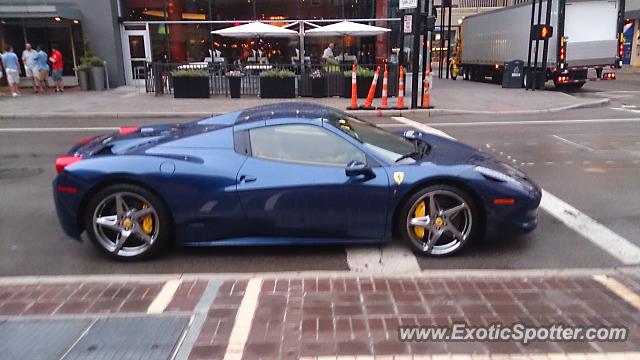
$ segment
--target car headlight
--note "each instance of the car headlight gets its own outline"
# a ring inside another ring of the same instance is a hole
[[[517,180],[501,172],[488,168],[481,166],[476,166],[474,169],[486,178],[490,179],[491,180],[502,182],[513,182],[517,183]]]

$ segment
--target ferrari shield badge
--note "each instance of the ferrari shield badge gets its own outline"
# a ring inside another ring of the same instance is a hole
[[[399,185],[403,182],[404,178],[404,172],[394,172],[393,177],[396,184]]]

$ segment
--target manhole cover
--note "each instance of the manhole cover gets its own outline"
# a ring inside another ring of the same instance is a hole
[[[0,168],[0,179],[14,179],[25,178],[41,174],[44,170],[41,168]]]

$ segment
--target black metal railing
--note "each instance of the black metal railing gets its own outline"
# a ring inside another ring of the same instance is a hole
[[[147,62],[145,70],[145,89],[147,93],[153,93],[157,96],[173,93],[173,84],[171,72],[177,70],[201,70],[208,73],[211,95],[220,95],[229,96],[229,83],[225,74],[230,71],[240,71],[243,75],[241,81],[241,94],[260,96],[260,72],[271,70],[288,70],[296,73],[296,96],[311,96],[311,80],[310,75],[317,70],[321,70],[326,82],[326,96],[344,96],[345,86],[350,86],[350,73],[352,69],[352,64],[345,63],[337,65],[306,64],[302,67],[295,64],[269,64],[247,63],[240,64],[212,63],[183,63]],[[397,93],[398,73],[398,65],[389,63],[389,96],[393,96]],[[378,65],[372,64],[359,64],[358,67],[375,70]],[[382,66],[379,81],[382,84]]]

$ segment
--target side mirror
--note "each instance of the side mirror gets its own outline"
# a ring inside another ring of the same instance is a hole
[[[403,137],[410,140],[419,140],[423,137],[423,133],[419,131],[412,130],[408,130],[403,133]]]
[[[367,178],[371,178],[376,177],[372,170],[364,163],[360,161],[354,160],[347,164],[345,171],[346,176],[350,177],[363,176]]]

